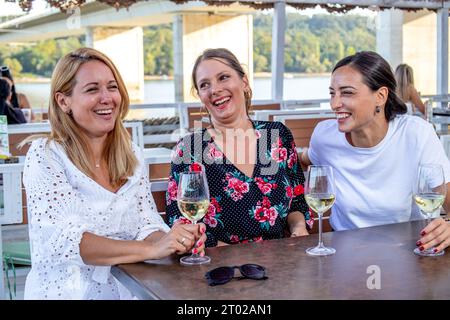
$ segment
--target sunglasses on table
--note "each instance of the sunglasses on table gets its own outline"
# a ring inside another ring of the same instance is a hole
[[[238,269],[242,275],[242,277],[238,277],[239,280],[244,279],[264,280],[268,278],[265,274],[265,268],[259,265],[255,264],[246,264],[239,266],[229,266],[219,267],[209,271],[204,275],[207,280],[209,285],[212,286],[224,284],[230,281],[234,278],[234,270]]]

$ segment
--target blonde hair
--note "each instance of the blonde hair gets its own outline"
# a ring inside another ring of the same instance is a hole
[[[47,136],[48,142],[54,141],[60,144],[64,149],[69,158],[77,168],[90,177],[94,177],[89,158],[91,151],[88,143],[88,139],[71,115],[64,112],[59,106],[56,100],[56,93],[61,93],[70,97],[76,82],[76,75],[81,66],[88,61],[99,61],[105,64],[112,72],[117,83],[119,92],[121,96],[120,113],[116,120],[114,128],[107,136],[102,156],[107,162],[111,185],[116,187],[124,183],[128,177],[132,176],[137,166],[138,161],[132,149],[130,136],[122,123],[129,109],[129,97],[123,80],[114,64],[106,55],[92,48],[80,48],[66,55],[59,60],[52,74],[51,89],[51,97],[48,110],[51,127],[51,133]],[[35,136],[23,141],[21,145],[34,139],[39,136]]]
[[[395,71],[395,77],[397,84],[397,94],[404,102],[409,101],[410,97],[409,96],[409,89],[412,84],[413,87],[414,83],[413,71],[412,69],[409,65],[405,64],[402,64],[398,65]]]

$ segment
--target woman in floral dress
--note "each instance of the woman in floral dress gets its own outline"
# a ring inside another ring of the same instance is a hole
[[[294,140],[289,129],[280,122],[252,121],[248,115],[252,95],[247,76],[236,57],[226,49],[209,49],[197,58],[192,74],[193,86],[209,115],[211,124],[209,128],[200,129],[180,140],[174,150],[168,190],[166,197],[169,226],[179,222],[189,222],[181,215],[176,202],[177,188],[180,172],[205,170],[210,191],[210,207],[203,220],[207,227],[207,246],[250,242],[281,238],[287,234],[294,236],[308,235],[308,230],[313,224],[304,196],[303,188],[304,178],[297,156]]]

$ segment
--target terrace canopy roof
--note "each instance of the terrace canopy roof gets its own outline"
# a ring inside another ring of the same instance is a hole
[[[344,13],[355,8],[369,8],[375,10],[380,10],[392,8],[396,8],[404,10],[418,10],[426,8],[432,10],[450,7],[450,0],[343,0],[337,1],[315,0],[200,0],[208,5],[214,5],[218,6],[225,5],[229,5],[236,3],[249,6],[258,9],[269,9],[274,7],[275,3],[280,2],[284,2],[288,5],[297,9],[303,9],[312,8],[318,5],[330,12],[339,12]],[[61,9],[60,10],[65,11],[70,8],[76,7],[88,2],[93,2],[89,0],[44,0],[54,7]],[[126,8],[138,2],[145,1],[155,1],[153,0],[98,0],[97,2],[108,4],[118,9],[122,8]],[[6,0],[6,2],[17,2],[24,11],[29,11],[32,7],[34,0]],[[199,0],[169,0],[169,1],[180,4]]]

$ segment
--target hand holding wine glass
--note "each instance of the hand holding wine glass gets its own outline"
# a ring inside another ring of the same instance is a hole
[[[415,202],[427,220],[427,225],[430,223],[433,213],[440,209],[445,199],[447,191],[443,170],[441,165],[435,164],[423,164],[419,166],[418,178],[414,198]],[[413,251],[418,255],[425,256],[436,256],[443,255],[445,251],[435,252],[434,247],[423,250],[419,250],[422,248],[417,248]]]
[[[177,196],[178,207],[183,216],[195,224],[201,219],[202,219],[208,210],[210,201],[209,198],[209,191],[208,186],[204,172],[200,171],[201,172],[188,172],[180,174]],[[181,264],[190,265],[196,265],[208,263],[210,262],[210,258],[206,256],[201,256],[197,253],[192,253],[191,256],[182,257],[180,260]]]
[[[319,242],[317,246],[306,249],[307,254],[318,256],[322,256],[334,254],[336,250],[330,247],[324,247],[322,239],[322,217],[324,212],[331,208],[335,200],[335,192],[334,179],[332,167],[324,165],[322,166],[314,165],[310,165],[306,174],[305,187],[305,198],[307,203],[312,210],[318,214],[319,220]]]

